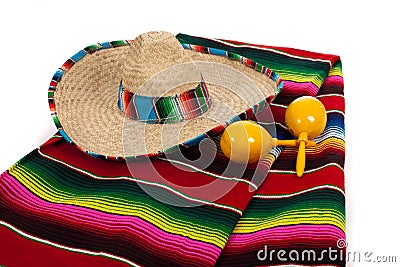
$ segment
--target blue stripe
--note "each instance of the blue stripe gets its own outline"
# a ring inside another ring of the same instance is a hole
[[[154,109],[153,104],[154,97],[138,95],[136,95],[136,97],[134,105],[136,106],[139,120],[147,120],[156,121],[158,120]]]
[[[64,74],[65,73],[64,70],[58,69],[54,75],[53,76],[52,80],[57,81],[55,82],[59,82]]]
[[[227,52],[223,50],[214,48],[209,48],[210,54],[215,55],[226,57],[227,56]]]
[[[100,45],[104,48],[112,48],[111,44],[108,42],[103,42],[105,43],[100,43]]]
[[[190,45],[188,44],[182,44],[182,46],[184,49],[191,50]]]
[[[72,60],[76,62],[80,60],[85,56],[86,56],[87,53],[83,50],[80,51],[71,57]]]
[[[59,131],[60,135],[62,135],[67,142],[71,143],[72,141],[69,137],[65,132],[65,131],[61,129],[57,130]]]
[[[344,118],[342,114],[338,113],[334,112],[336,113],[331,113],[327,114],[327,123],[326,127],[339,127],[342,129],[344,129]]]
[[[122,98],[123,93],[122,80],[120,83],[118,95],[119,95],[118,100],[118,106],[121,111],[124,111],[123,103],[123,99]]]

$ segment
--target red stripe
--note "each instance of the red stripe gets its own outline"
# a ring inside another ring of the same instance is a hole
[[[127,110],[130,105],[130,104],[132,98],[132,94],[128,93],[125,89],[122,93],[122,97],[123,109],[126,110]]]
[[[0,226],[0,235],[1,243],[6,245],[0,247],[0,265],[10,267],[33,266],[50,267],[59,266],[102,267],[124,267],[131,266],[122,262],[99,256],[93,256],[64,250],[30,240],[23,237],[17,234],[11,230],[3,226]]]
[[[328,184],[336,186],[344,190],[344,173],[339,167],[335,166],[327,166],[315,172],[306,173],[300,178],[298,178],[295,173],[288,174],[280,173],[274,173],[270,172],[266,180],[261,186],[257,192],[257,194],[277,195],[282,194],[289,194],[294,193],[312,188],[312,187],[324,185]]]
[[[56,110],[56,108],[54,100],[49,100],[49,107],[51,112],[55,112]]]
[[[74,62],[70,59],[68,60],[63,64],[61,68],[65,71],[67,71],[76,63]]]
[[[272,105],[270,107],[274,117],[275,122],[279,122],[280,123],[285,124],[285,116],[286,108],[284,107]]]
[[[344,110],[345,105],[345,101],[343,97],[339,96],[331,95],[333,96],[328,96],[318,97],[318,101],[319,99],[323,104],[324,105],[326,110],[328,111],[333,110]]]

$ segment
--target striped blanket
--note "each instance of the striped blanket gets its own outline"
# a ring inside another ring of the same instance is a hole
[[[234,41],[199,38],[178,33],[177,37],[181,43],[217,48],[240,54],[276,71],[284,81],[284,86],[271,105],[276,124],[278,137],[282,139],[292,138],[284,125],[285,110],[290,102],[300,96],[307,95],[316,96],[326,107],[328,120],[326,130],[316,139],[317,147],[307,148],[307,162],[304,176],[298,179],[295,174],[296,148],[277,148],[271,160],[273,164],[265,181],[258,188],[245,178],[232,179],[220,176],[217,170],[188,172],[163,158],[153,158],[151,164],[174,184],[187,187],[205,185],[219,179],[231,190],[221,198],[211,201],[205,196],[193,194],[155,182],[150,182],[140,175],[133,177],[123,161],[108,161],[85,154],[66,141],[57,133],[44,144],[24,157],[0,175],[0,266],[215,266],[345,266],[345,244],[344,141],[344,105],[343,82],[340,57],[286,48],[247,44]],[[143,191],[143,184],[156,190],[162,190],[167,197],[202,204],[191,207],[172,206],[156,200]],[[137,168],[146,167],[137,162]]]

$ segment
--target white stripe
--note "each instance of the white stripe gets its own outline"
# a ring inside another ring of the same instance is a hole
[[[242,211],[238,209],[233,207],[215,203],[191,197],[184,194],[180,192],[165,185],[153,182],[149,182],[131,177],[124,176],[110,177],[106,177],[98,176],[87,171],[78,168],[59,160],[45,154],[38,148],[38,153],[42,156],[46,158],[61,164],[69,168],[82,173],[95,179],[100,180],[126,180],[153,186],[164,189],[170,192],[183,198],[194,202],[208,205],[232,211],[242,215]]]
[[[325,131],[319,136],[313,139],[316,143],[321,143],[321,142],[330,138],[335,138],[340,139],[343,141],[345,141],[345,134],[343,129],[339,127],[333,126],[328,127],[330,128],[325,129]]]
[[[277,122],[275,124],[279,126],[288,131],[289,131],[287,126],[281,123]]]
[[[315,191],[321,189],[333,189],[339,192],[344,196],[345,196],[345,192],[340,188],[336,186],[328,185],[320,185],[322,186],[317,186],[307,189],[297,192],[289,194],[275,195],[268,195],[258,194],[254,195],[254,198],[263,199],[276,199],[287,198],[303,194],[308,192]]]
[[[69,251],[85,254],[93,256],[101,256],[107,258],[109,258],[123,262],[132,266],[139,267],[141,266],[139,265],[138,265],[126,259],[110,254],[103,252],[94,252],[92,251],[75,248],[70,247],[58,244],[54,242],[39,238],[24,232],[5,222],[0,220],[0,225],[2,225],[8,228],[22,236],[28,239],[30,239],[50,246]]]
[[[224,44],[228,46],[234,47],[238,47],[251,48],[259,50],[274,52],[274,53],[283,55],[294,58],[303,60],[307,60],[317,62],[329,63],[329,64],[332,69],[332,64],[330,60],[318,59],[306,57],[302,57],[291,54],[277,50],[269,48],[263,48],[255,46],[249,45],[239,45],[230,43],[217,39],[212,39],[212,38],[208,40],[210,40]],[[207,39],[209,38],[204,38]]]
[[[340,97],[344,99],[344,95],[332,93],[333,94],[325,94],[316,96],[317,98],[332,97]]]
[[[270,103],[270,106],[274,106],[283,108],[287,108],[288,106],[287,105],[272,103]]]
[[[339,110],[329,110],[325,113],[329,114],[332,113],[338,113],[344,116],[345,118],[345,115],[343,111]]]

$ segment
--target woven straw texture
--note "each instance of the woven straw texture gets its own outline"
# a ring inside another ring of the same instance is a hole
[[[196,137],[209,130],[225,122],[234,116],[272,95],[276,93],[276,84],[267,76],[239,62],[220,56],[206,54],[185,50],[179,42],[173,35],[163,32],[150,32],[137,37],[132,45],[102,50],[86,56],[80,60],[69,70],[65,74],[63,78],[57,86],[54,96],[58,117],[65,131],[74,143],[83,149],[97,154],[118,157],[137,156],[145,154],[153,154]],[[123,80],[123,85],[127,90],[145,95],[154,96],[173,95],[195,87],[195,83],[180,83],[180,79],[184,80],[185,74],[200,76],[200,72],[204,76],[213,104],[210,110],[201,116],[192,120],[171,124],[147,124],[126,118],[117,105],[119,83]],[[186,64],[185,71],[177,75],[167,69],[182,64]],[[151,79],[161,72],[165,75],[166,79]],[[248,79],[237,79],[239,73]],[[221,71],[228,67],[234,71]],[[249,82],[256,87],[249,88]],[[205,63],[219,63],[214,65]]]

